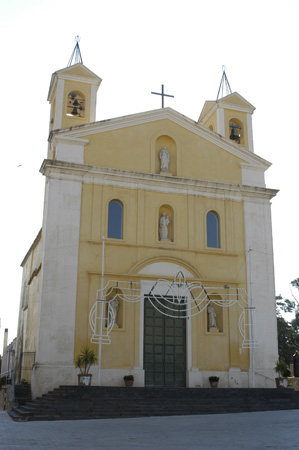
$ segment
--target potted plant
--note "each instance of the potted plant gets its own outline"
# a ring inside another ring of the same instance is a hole
[[[210,376],[209,379],[210,384],[211,388],[216,388],[218,387],[219,377],[215,376]]]
[[[89,374],[90,366],[96,364],[97,360],[97,358],[94,350],[90,349],[86,346],[82,351],[77,357],[75,361],[75,363],[76,367],[80,369],[80,374],[78,374],[78,385],[86,386],[90,386],[91,382],[92,374]]]
[[[133,385],[134,380],[134,376],[132,375],[126,375],[124,376],[125,386],[128,387],[132,387]]]
[[[278,375],[278,376],[279,377],[275,378],[276,382],[276,387],[279,388],[287,388],[288,386],[288,378],[291,374],[290,370],[286,362],[282,359],[278,360],[275,367],[274,368]]]

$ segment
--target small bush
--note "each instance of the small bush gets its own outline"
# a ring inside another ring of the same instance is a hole
[[[132,375],[126,375],[125,377],[124,375],[124,380],[130,380],[134,381],[134,376]]]
[[[278,360],[280,361],[277,361],[275,368],[274,367],[275,370],[278,374],[278,376],[285,378],[290,376],[291,374],[290,370],[286,362],[282,359]]]
[[[219,377],[215,376],[210,376],[209,379],[210,382],[219,382]]]

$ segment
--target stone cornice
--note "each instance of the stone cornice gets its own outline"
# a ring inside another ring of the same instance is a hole
[[[36,247],[40,240],[42,235],[42,229],[40,229],[40,230],[32,244],[29,249],[22,261],[20,265],[22,267],[24,267],[25,263],[27,260],[29,256],[34,249]]]
[[[92,84],[98,86],[99,86],[100,82],[96,80],[94,80],[94,78],[83,76],[68,74],[58,74],[58,78],[60,79],[81,82],[81,83]]]
[[[40,172],[48,178],[76,181],[88,184],[96,184],[108,186],[117,186],[121,188],[135,189],[183,195],[193,195],[214,198],[231,199],[237,201],[242,201],[246,199],[251,199],[257,201],[269,200],[277,194],[278,190],[260,187],[231,184],[177,177],[172,177],[158,174],[144,173],[80,164],[69,163],[60,161],[49,160],[45,159],[41,167]]]
[[[237,111],[248,113],[252,114],[252,108],[250,108],[238,105],[227,103],[220,104],[222,105],[220,106],[224,109],[232,110]]]
[[[260,166],[255,165],[247,163],[240,163],[240,166],[243,168],[245,168],[257,171],[263,171],[263,168]]]
[[[72,137],[87,137],[90,135],[143,124],[167,119],[203,138],[217,146],[250,164],[260,165],[265,170],[270,167],[271,163],[240,146],[212,131],[197,122],[192,120],[170,108],[163,108],[156,110],[135,114],[107,120],[81,125],[75,127],[52,131],[49,137],[50,143],[54,136],[62,135]]]

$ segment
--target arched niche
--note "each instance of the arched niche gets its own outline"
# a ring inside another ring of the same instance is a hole
[[[121,298],[123,294],[120,288],[112,288],[108,293],[106,300],[111,301],[113,301],[109,304],[113,307],[116,312],[116,318],[114,327],[119,328],[123,328],[124,324],[124,306],[122,298]],[[108,309],[108,304],[107,307]],[[107,310],[106,313],[107,315]]]
[[[231,118],[229,121],[229,138],[235,142],[239,144],[244,145],[245,144],[244,135],[244,126],[242,122],[239,119],[235,118]]]
[[[169,153],[169,158],[168,173],[172,175],[177,175],[177,146],[175,141],[170,136],[166,135],[160,135],[155,142],[155,173],[161,173],[161,168],[160,151],[166,146]]]
[[[66,112],[67,116],[77,118],[84,118],[85,116],[85,96],[80,92],[76,90],[73,90],[68,93],[67,102],[67,110]]]
[[[161,242],[172,242],[174,241],[174,212],[172,207],[168,205],[164,204],[165,205],[160,206],[158,214],[158,225],[157,230],[158,240]],[[163,215],[168,217],[169,221],[168,228],[167,226],[168,230],[167,240],[161,238],[160,228],[160,224],[161,218]]]
[[[223,312],[222,299],[220,295],[216,294],[211,294],[213,295],[209,295],[209,297],[211,301],[209,305],[210,306],[211,305],[214,309],[216,315],[215,320],[216,320],[217,332],[223,332]],[[210,328],[209,319],[209,307],[207,307],[206,309],[207,321],[206,319],[207,326],[207,330],[208,332],[212,332],[214,331]]]

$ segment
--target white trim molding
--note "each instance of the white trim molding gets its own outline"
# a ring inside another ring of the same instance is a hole
[[[270,189],[262,186],[240,185],[177,177],[171,177],[158,174],[144,173],[80,164],[68,163],[64,161],[56,161],[45,159],[41,167],[40,172],[49,178],[78,181],[88,184],[93,184],[122,187],[134,189],[138,188],[143,190],[184,195],[188,195],[201,196],[213,198],[232,199],[236,201],[241,201],[245,198],[250,198],[257,202],[271,199],[276,195],[278,191],[274,189]]]

